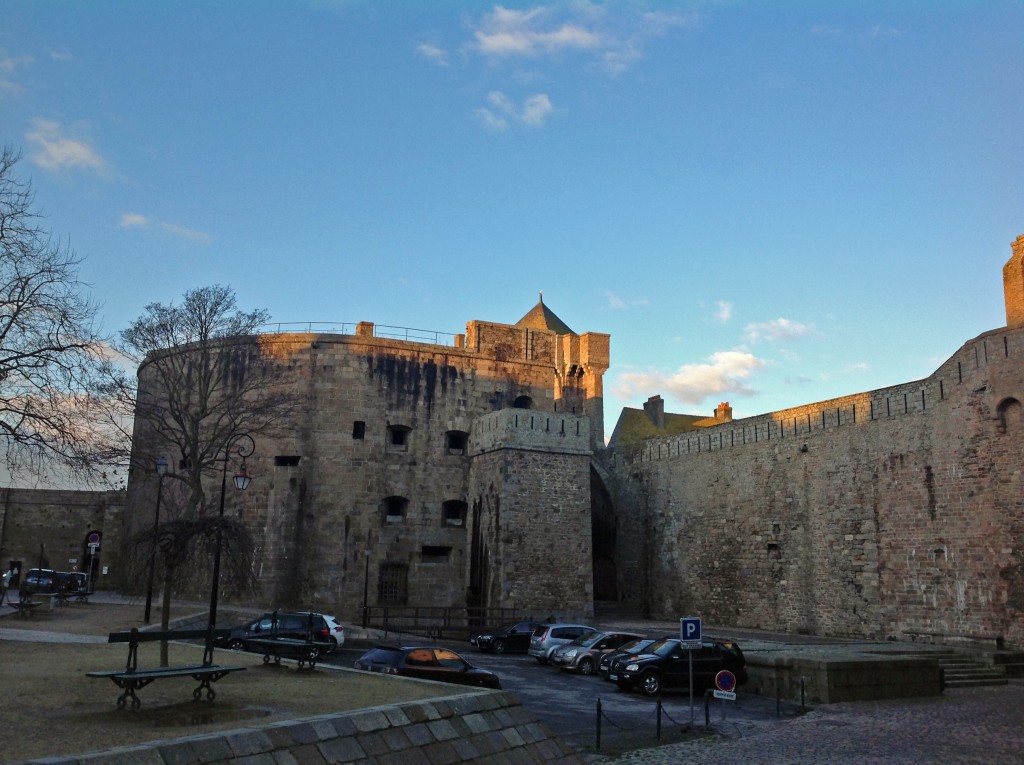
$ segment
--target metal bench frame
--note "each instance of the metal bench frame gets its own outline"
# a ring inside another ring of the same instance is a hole
[[[280,664],[281,658],[296,658],[298,662],[298,668],[303,669],[306,665],[312,670],[321,656],[330,650],[333,644],[324,642],[281,637],[277,638],[251,638],[245,641],[249,644],[259,646],[263,655],[263,664],[268,664],[273,660],[275,664]]]
[[[124,691],[117,699],[117,706],[120,710],[126,707],[130,698],[132,710],[138,709],[142,704],[135,692],[156,680],[171,677],[191,677],[199,683],[193,691],[193,701],[201,701],[205,693],[205,701],[212,702],[217,695],[211,685],[229,673],[247,669],[241,666],[226,666],[213,663],[214,640],[228,636],[231,631],[208,628],[203,630],[180,630],[161,632],[141,632],[135,627],[128,632],[115,632],[108,635],[108,643],[128,642],[129,648],[126,669],[118,670],[86,672],[87,676],[97,678],[108,678]],[[203,664],[138,670],[137,665],[138,647],[140,643],[161,640],[187,640],[205,638]]]

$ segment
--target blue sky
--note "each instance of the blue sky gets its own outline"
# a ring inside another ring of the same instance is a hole
[[[1000,274],[1014,238],[1024,232],[1024,66],[1020,58],[1021,2],[506,2],[68,2],[5,0],[0,5],[0,141],[19,146],[48,226],[86,259],[81,272],[102,307],[103,328],[115,334],[152,302],[175,302],[186,289],[217,283],[231,285],[245,309],[264,307],[280,322],[372,322],[457,333],[472,319],[514,323],[544,294],[545,303],[575,330],[610,333],[613,365],[605,377],[608,432],[621,410],[661,393],[669,411],[709,414],[724,399],[742,417],[925,377],[969,338],[1005,323]]]

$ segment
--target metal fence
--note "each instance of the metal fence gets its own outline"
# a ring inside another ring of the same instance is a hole
[[[485,627],[533,619],[513,608],[485,607],[475,608],[467,607],[369,606],[363,609],[363,627],[440,639],[466,639],[472,633]]]
[[[374,324],[374,337],[384,338],[454,347],[456,334],[416,328]],[[295,333],[314,334],[332,334],[355,335],[358,322],[287,322],[263,325],[259,329],[262,333],[271,334]]]

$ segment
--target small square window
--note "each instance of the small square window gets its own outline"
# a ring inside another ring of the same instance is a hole
[[[365,421],[353,421],[352,438],[355,439],[360,440],[364,439],[365,433]]]
[[[443,546],[423,545],[421,548],[421,556],[424,562],[445,562],[449,560],[452,547],[448,546]]]
[[[468,441],[468,433],[453,430],[445,432],[445,445],[446,453],[450,455],[465,455]]]
[[[405,451],[408,445],[410,429],[406,426],[398,425],[393,425],[388,427],[388,448],[392,451]]]
[[[443,525],[448,526],[463,527],[465,523],[467,504],[459,500],[450,500],[442,503],[442,519]]]

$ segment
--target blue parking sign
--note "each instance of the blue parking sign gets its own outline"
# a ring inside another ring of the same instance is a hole
[[[686,643],[698,643],[702,640],[701,631],[701,621],[700,617],[685,617],[680,619],[680,640]]]

